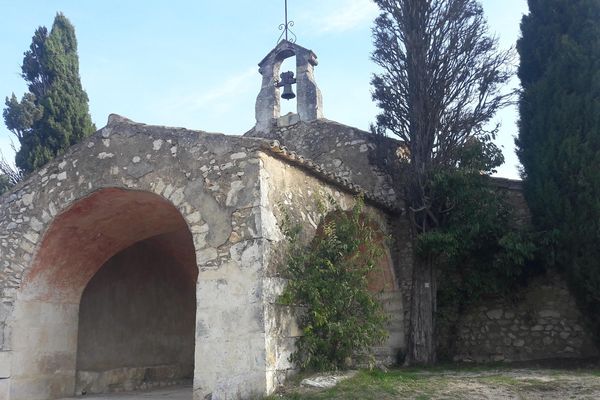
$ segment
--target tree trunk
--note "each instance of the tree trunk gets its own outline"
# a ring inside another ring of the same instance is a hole
[[[434,331],[435,333],[436,287],[435,271],[433,259],[430,256],[424,259],[415,254],[414,261],[411,299],[410,318],[407,354],[405,364],[410,365],[421,364],[426,365],[430,365],[436,362]]]

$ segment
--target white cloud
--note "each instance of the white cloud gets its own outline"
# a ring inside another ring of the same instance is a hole
[[[233,111],[240,97],[248,97],[256,85],[258,72],[256,67],[252,67],[231,76],[220,82],[211,81],[211,86],[207,88],[189,87],[185,89],[180,89],[163,98],[158,109],[155,114],[168,121],[172,124],[183,124],[187,125],[196,118],[211,120],[229,112]]]
[[[220,83],[203,93],[201,93],[196,97],[190,98],[189,95],[186,102],[188,107],[197,109],[201,109],[225,99],[229,99],[239,94],[240,90],[248,88],[248,83],[253,82],[252,78],[258,75],[256,66],[227,78],[224,82]]]
[[[378,14],[379,9],[372,0],[346,0],[340,3],[344,5],[336,8],[326,15],[318,18],[319,26],[318,30],[322,33],[331,32],[343,32],[351,30],[366,23],[371,23]]]

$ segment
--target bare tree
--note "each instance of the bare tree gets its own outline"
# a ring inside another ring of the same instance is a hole
[[[9,163],[4,156],[1,150],[0,152],[0,194],[8,190],[13,186],[23,180],[25,176],[23,172],[17,167],[13,164]],[[11,146],[12,150],[16,153],[16,148],[14,144],[11,139]]]
[[[0,175],[5,176],[10,187],[14,186],[18,183],[23,179],[23,173],[16,168],[12,166],[2,157],[0,160]]]
[[[512,94],[501,90],[510,77],[512,51],[499,51],[497,40],[489,35],[481,4],[474,0],[375,0],[381,11],[373,30],[375,49],[372,58],[384,70],[373,77],[373,97],[382,111],[377,118],[377,132],[390,133],[403,140],[408,156],[404,158],[401,188],[411,221],[413,239],[440,226],[440,217],[446,205],[431,189],[431,181],[435,172],[445,168],[459,168],[461,155],[471,142],[488,143],[493,139],[496,129],[485,129],[496,111],[510,102]],[[436,272],[434,258],[415,255],[413,271],[407,363],[435,363],[435,348]]]

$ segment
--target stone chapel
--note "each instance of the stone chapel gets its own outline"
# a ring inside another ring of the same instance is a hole
[[[320,220],[315,198],[332,196],[342,208],[351,208],[356,194],[364,193],[366,209],[383,233],[393,238],[370,284],[389,315],[387,342],[375,350],[380,363],[392,364],[405,347],[406,317],[409,302],[411,251],[401,200],[397,197],[391,177],[371,161],[377,145],[369,133],[324,118],[321,94],[315,80],[316,54],[284,39],[259,63],[262,84],[256,103],[256,126],[240,137],[137,123],[112,113],[106,126],[33,174],[0,199],[0,400],[51,400],[86,394],[141,390],[188,383],[194,400],[246,399],[271,393],[295,370],[288,360],[299,332],[292,311],[276,302],[285,283],[276,272],[283,241],[281,205],[313,235]],[[472,333],[481,324],[522,318],[508,315],[501,304],[482,311],[485,320],[465,325],[465,349],[458,359],[532,359],[544,352],[533,343],[500,346]],[[280,71],[283,60],[292,57],[296,60],[297,113],[280,116]],[[563,356],[577,356],[590,350],[590,339],[583,328],[562,338],[558,327],[539,338],[551,337]],[[583,327],[580,314],[553,309],[540,318],[540,324],[556,320]],[[519,182],[499,180],[499,185],[520,200]],[[550,299],[568,305],[572,299],[564,287],[559,297]],[[384,144],[392,153],[399,144],[390,138]]]

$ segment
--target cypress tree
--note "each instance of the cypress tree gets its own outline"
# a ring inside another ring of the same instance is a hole
[[[499,50],[497,41],[489,34],[482,7],[477,0],[374,0],[381,10],[373,30],[375,50],[372,58],[383,70],[373,77],[373,98],[382,111],[377,117],[376,133],[392,133],[403,142],[407,154],[387,168],[399,167],[398,191],[405,202],[415,244],[407,353],[407,364],[430,364],[435,362],[435,331],[439,261],[442,257],[432,251],[423,251],[425,242],[442,237],[437,233],[448,228],[444,220],[455,207],[448,200],[449,191],[440,189],[439,180],[447,180],[452,173],[467,175],[474,184],[482,172],[489,173],[503,161],[500,151],[492,142],[496,131],[485,128],[496,112],[510,101],[511,93],[503,93],[502,88],[511,76],[509,65],[512,53]]]
[[[49,35],[45,27],[38,28],[33,36],[30,48],[25,54],[22,67],[22,77],[27,81],[29,90],[19,102],[14,94],[6,100],[6,107],[3,114],[7,126],[17,137],[21,146],[17,153],[15,162],[18,168],[27,173],[41,166],[83,138],[90,135],[96,129],[91,120],[88,107],[88,98],[80,83],[77,44],[74,27],[62,13],[57,13]]]
[[[544,262],[564,272],[580,301],[597,322],[600,313],[600,213],[600,0],[528,0],[530,14],[523,17],[521,25],[522,36],[517,45],[521,60],[518,73],[523,89],[519,104],[520,116],[519,135],[516,142],[523,171],[525,193],[536,229],[545,233],[548,240],[548,249],[544,253]],[[596,323],[596,334],[600,333],[600,323]]]

